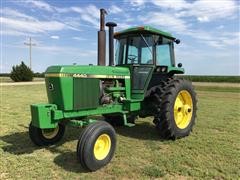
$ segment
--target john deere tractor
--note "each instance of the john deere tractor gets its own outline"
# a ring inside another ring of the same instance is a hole
[[[77,146],[77,156],[81,165],[85,168],[91,171],[95,171],[110,162],[114,154],[116,143],[116,137],[113,125],[124,125],[128,127],[134,126],[137,117],[153,117],[153,122],[162,139],[175,139],[184,137],[189,135],[195,122],[196,112],[196,95],[192,85],[189,81],[173,76],[176,74],[183,74],[184,70],[181,64],[175,65],[174,47],[174,43],[178,44],[181,42],[169,33],[147,26],[134,27],[118,32],[114,33],[114,28],[117,24],[110,22],[106,23],[109,28],[109,64],[107,67],[105,53],[106,45],[105,19],[106,10],[100,9],[100,29],[98,32],[98,65],[60,65],[48,67],[45,73],[45,81],[49,104],[35,104],[31,105],[31,122],[29,128],[29,134],[31,139],[36,145],[41,146],[51,145],[60,141],[63,137],[66,125],[86,127],[81,133]],[[94,115],[102,115],[106,120],[99,120],[93,119]],[[116,41],[115,61],[114,59],[114,38]]]

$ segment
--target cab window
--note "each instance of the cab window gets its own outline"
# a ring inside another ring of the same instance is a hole
[[[123,64],[123,62],[124,62],[126,58],[125,59],[126,55],[127,43],[127,39],[125,38],[121,39],[120,39],[116,41],[116,49],[115,58],[116,64]]]
[[[170,44],[159,44],[161,45],[157,45],[156,48],[156,63],[157,65],[166,66],[170,66],[171,64],[171,57],[170,48]]]
[[[138,36],[129,36],[129,37],[117,40],[116,58],[116,64],[153,64],[153,50],[154,44],[152,36],[139,34]]]

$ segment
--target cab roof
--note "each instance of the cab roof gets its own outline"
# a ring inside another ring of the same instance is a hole
[[[138,27],[134,27],[126,29],[122,31],[116,32],[114,33],[114,37],[117,38],[122,35],[129,34],[137,33],[138,32],[142,32],[147,33],[160,35],[170,39],[175,39],[175,37],[171,36],[173,35],[167,32],[162,31],[158,29],[154,28],[150,26],[136,26]]]

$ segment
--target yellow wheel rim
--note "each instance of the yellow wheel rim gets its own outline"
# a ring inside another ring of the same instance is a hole
[[[59,126],[55,127],[57,128],[51,129],[42,129],[42,134],[44,138],[48,139],[52,139],[58,134],[59,130]]]
[[[104,134],[103,134],[99,136],[96,141],[94,147],[94,155],[97,160],[102,160],[107,157],[108,153],[109,154],[111,146],[111,140],[109,136],[110,135]]]
[[[179,92],[176,98],[174,106],[174,116],[175,122],[178,128],[182,129],[186,128],[189,124],[191,120],[192,116],[193,109],[193,105],[192,98],[189,92],[185,90],[183,90]]]

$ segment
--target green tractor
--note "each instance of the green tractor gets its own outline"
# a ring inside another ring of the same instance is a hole
[[[195,122],[196,114],[196,96],[192,84],[188,81],[181,78],[174,77],[175,74],[183,74],[184,70],[181,64],[175,65],[174,48],[174,43],[178,44],[180,40],[176,39],[169,33],[147,26],[135,27],[114,33],[114,27],[117,24],[110,22],[106,23],[109,28],[109,65],[106,67],[106,55],[105,9],[100,9],[100,31],[98,31],[98,65],[61,65],[48,67],[45,73],[45,80],[49,104],[35,104],[31,105],[31,122],[29,128],[29,134],[31,139],[36,145],[41,146],[51,145],[60,141],[64,134],[66,125],[78,126],[83,127],[87,126],[80,135],[77,147],[77,156],[82,166],[88,170],[94,171],[109,163],[114,154],[116,143],[116,137],[113,125],[124,125],[130,127],[134,126],[135,120],[139,117],[153,117],[153,122],[162,139],[175,139],[184,137],[189,135]],[[90,118],[94,115],[101,115],[105,117],[105,120],[98,120]],[[116,39],[116,43],[115,62],[114,60],[114,39]]]

